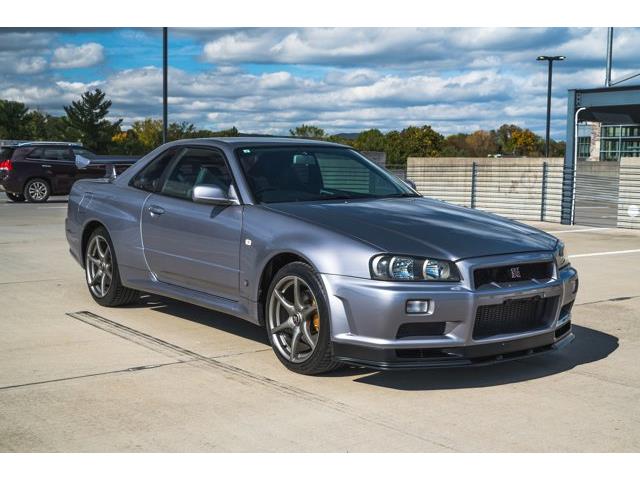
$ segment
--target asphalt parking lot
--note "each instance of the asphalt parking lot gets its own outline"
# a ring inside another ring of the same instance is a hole
[[[563,351],[489,367],[405,372],[377,372],[361,369],[345,369],[321,377],[306,377],[287,372],[272,353],[263,329],[237,319],[161,297],[145,296],[136,306],[114,309],[102,308],[92,301],[84,283],[82,271],[69,255],[64,233],[65,201],[58,200],[45,204],[13,204],[0,195],[0,451],[502,451],[640,451],[640,231],[535,224],[563,238],[581,277],[581,289],[572,315],[576,340]]]

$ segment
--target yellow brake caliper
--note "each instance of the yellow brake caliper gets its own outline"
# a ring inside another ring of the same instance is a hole
[[[312,320],[312,324],[315,332],[319,332],[320,323],[320,319],[317,307],[311,319]],[[312,303],[313,306],[316,306],[315,298]]]

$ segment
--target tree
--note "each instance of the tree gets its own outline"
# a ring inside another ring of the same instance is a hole
[[[514,148],[514,152],[518,155],[531,156],[535,156],[540,154],[541,146],[541,138],[528,129],[520,129],[513,132],[512,136],[512,140]]]
[[[427,157],[436,156],[440,154],[444,141],[444,137],[440,134],[436,132],[428,124],[421,127],[411,126],[404,129],[400,132],[396,131],[389,132],[386,136],[386,145],[385,149],[388,164],[402,165],[406,164],[407,156]]]
[[[131,129],[140,143],[146,151],[150,151],[162,144],[163,125],[162,120],[149,118],[145,118],[144,120],[134,122]]]
[[[321,139],[326,136],[324,129],[311,125],[302,124],[302,125],[289,130],[292,136],[299,137]]]
[[[559,141],[551,140],[550,143],[550,156],[553,157],[563,157],[565,156],[566,148],[566,142],[564,141]]]
[[[386,142],[384,133],[377,129],[369,129],[371,130],[366,130],[360,133],[353,143],[353,145],[356,149],[364,151],[384,151]]]
[[[120,126],[122,119],[112,123],[104,118],[108,115],[112,102],[106,99],[106,93],[99,89],[92,91],[87,91],[83,93],[79,101],[73,101],[71,105],[64,107],[67,117],[66,121],[69,126],[79,131],[81,140],[85,146],[100,153],[106,152],[110,146],[113,136],[120,131]]]
[[[489,155],[497,153],[498,149],[498,144],[495,132],[491,132],[482,130],[478,130],[469,135],[466,136],[465,141],[467,155],[473,157],[485,157]]]
[[[25,139],[24,124],[28,109],[23,103],[14,101],[0,100],[0,137],[7,139]]]
[[[457,134],[449,135],[445,140],[442,148],[441,155],[445,157],[464,157],[469,156],[466,140],[469,135],[464,133],[459,133]]]
[[[147,153],[149,150],[141,143],[133,129],[129,129],[129,130],[118,132],[112,138],[113,147],[111,149],[112,153],[124,155],[139,155]]]
[[[499,149],[498,153],[505,154],[513,154],[515,147],[513,140],[513,133],[517,131],[521,130],[521,128],[515,125],[511,124],[504,124],[499,127],[496,133],[497,140]]]

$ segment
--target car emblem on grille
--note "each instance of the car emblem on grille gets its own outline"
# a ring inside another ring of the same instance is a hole
[[[510,269],[510,273],[511,279],[517,279],[521,278],[520,268],[516,266],[517,267],[511,267]]]

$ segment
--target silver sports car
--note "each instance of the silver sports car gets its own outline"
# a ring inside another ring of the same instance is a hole
[[[349,147],[330,143],[299,139],[241,137],[186,140],[168,143],[151,152],[116,178],[76,181],[69,197],[66,231],[71,253],[84,269],[89,293],[102,306],[117,306],[136,301],[140,292],[149,292],[210,308],[265,326],[276,356],[288,369],[305,374],[326,372],[345,362],[379,369],[477,365],[518,358],[560,348],[572,340],[570,313],[578,287],[577,272],[569,264],[563,244],[553,236],[517,222],[420,196],[413,188]],[[86,159],[78,159],[79,166],[86,166]]]

